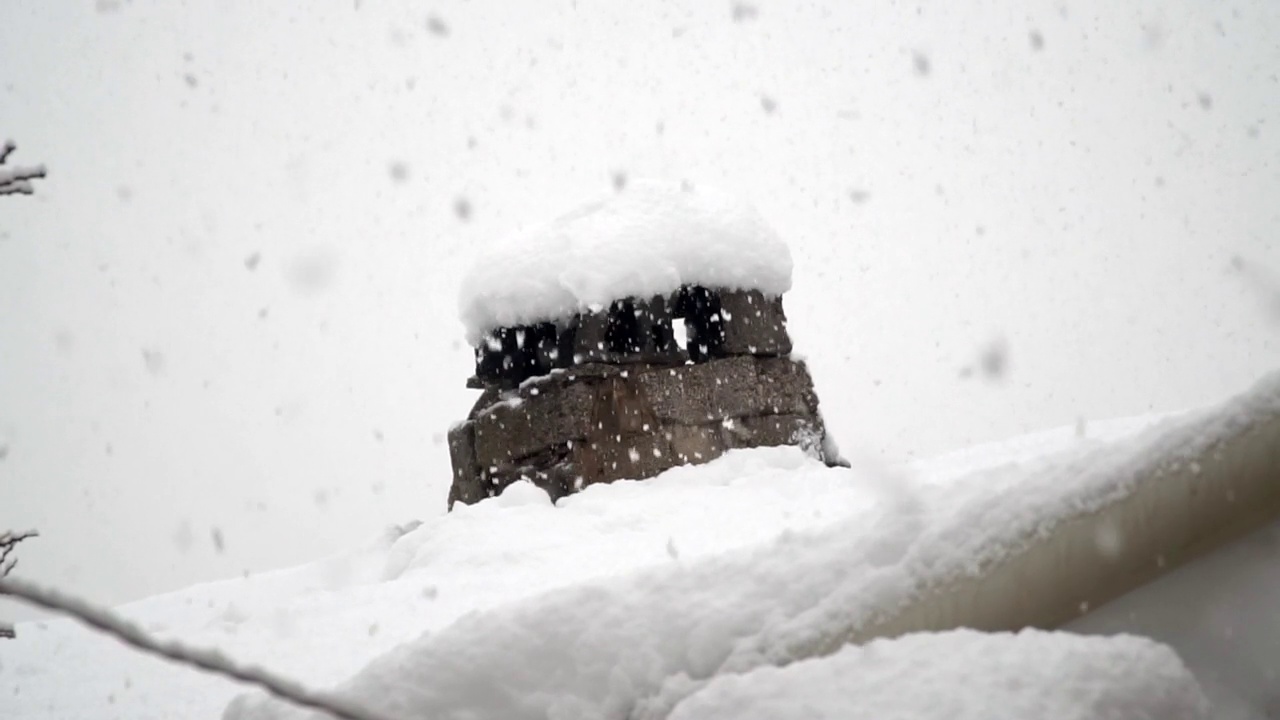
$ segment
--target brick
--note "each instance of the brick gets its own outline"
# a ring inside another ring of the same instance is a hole
[[[575,448],[574,463],[580,470],[586,484],[624,479],[641,479],[651,477],[678,464],[665,437],[660,433],[629,436],[599,436]]]
[[[454,482],[477,475],[477,469],[473,445],[474,441],[473,426],[469,421],[450,427],[447,437],[453,471],[453,478]]]
[[[680,349],[676,341],[673,328],[672,301],[666,296],[655,296],[647,300],[636,303],[640,328],[645,337],[645,353],[657,357],[673,358],[681,354]]]
[[[761,358],[756,361],[758,379],[758,399],[760,411],[752,414],[797,415],[817,416],[817,397],[814,391],[812,380],[803,362],[794,360],[788,357]]]
[[[562,461],[548,466],[537,464],[524,465],[517,467],[510,467],[487,473],[488,481],[487,491],[489,496],[496,496],[513,483],[521,481],[528,481],[547,492],[553,502],[580,489],[582,483],[576,481],[581,476],[576,467],[570,463]]]
[[[762,447],[786,445],[794,445],[807,447],[814,445],[821,438],[821,424],[812,417],[805,415],[766,415],[741,418],[734,420],[736,432],[731,434],[734,440],[734,447]]]
[[[725,440],[721,423],[715,423],[711,425],[694,427],[684,426],[672,426],[665,429],[664,436],[668,439],[676,463],[696,465],[708,462],[724,454],[729,447]]]
[[[719,291],[700,286],[684,286],[672,298],[672,309],[674,317],[684,317],[687,337],[687,355],[698,363],[724,354],[722,349],[724,334]]]
[[[451,508],[455,502],[470,504],[487,497],[480,476],[480,470],[475,460],[473,425],[468,422],[454,426],[448,433],[448,439],[453,475],[447,506]]]
[[[608,310],[585,312],[568,325],[560,346],[571,348],[572,364],[604,362],[616,364],[647,363],[661,363],[672,364],[683,361],[685,355],[674,340],[669,299],[661,295],[646,299],[626,298],[613,303]]]
[[[742,291],[734,290],[720,291],[720,312],[723,319],[723,340],[718,354],[727,355],[747,354],[764,356],[789,354],[793,348],[786,328],[787,324],[781,296],[767,296],[757,290]]]
[[[501,400],[504,391],[500,387],[491,385],[485,386],[482,392],[473,405],[468,415],[468,419],[473,419],[484,410]]]
[[[652,410],[643,392],[631,374],[627,376],[611,377],[601,382],[595,395],[595,401],[591,419],[592,432],[597,435],[609,436],[638,434],[650,431],[657,424]]]
[[[595,390],[594,383],[570,383],[560,386],[549,384],[521,390],[522,397],[493,405],[473,420],[475,436],[475,454],[477,463],[482,469],[493,466],[501,467],[516,464],[522,459],[569,440],[587,438],[591,432]]]
[[[706,380],[711,390],[712,413],[716,419],[720,419],[758,413],[760,406],[760,396],[758,391],[759,379],[755,361],[749,357],[732,357],[713,360],[703,364]]]
[[[573,364],[608,361],[612,355],[608,351],[608,314],[605,310],[598,312],[582,312],[572,326],[573,340]]]
[[[659,368],[638,374],[635,380],[644,394],[655,416],[660,422],[695,425],[715,419],[711,409],[711,387],[703,376],[706,370],[701,365],[686,365],[670,368]]]
[[[585,479],[577,466],[569,462],[564,462],[539,471],[540,475],[536,476],[533,480],[537,485],[547,491],[553,502],[573,493],[585,486]]]
[[[658,421],[683,425],[701,425],[728,417],[759,413],[756,369],[751,358],[735,357],[670,368],[656,368],[638,375],[636,379]]]
[[[543,322],[534,324],[499,328],[487,333],[475,349],[476,365],[475,377],[480,383],[514,387],[527,378],[545,375],[555,366],[560,331],[554,323]]]

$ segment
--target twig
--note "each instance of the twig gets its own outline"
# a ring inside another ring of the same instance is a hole
[[[303,707],[321,711],[341,720],[392,720],[384,716],[336,695],[310,690],[294,680],[282,677],[259,667],[240,665],[216,650],[190,647],[176,641],[164,641],[153,638],[135,624],[107,610],[49,588],[14,578],[0,579],[0,595],[7,595],[46,609],[63,613],[120,641],[146,653],[159,656],[177,663],[257,686],[277,697]]]
[[[17,558],[7,562],[8,557],[18,543],[26,539],[39,536],[36,530],[28,530],[19,532],[7,531],[0,532],[0,579],[9,573],[17,566]]]
[[[35,179],[44,178],[46,174],[46,169],[42,164],[31,167],[16,167],[9,170],[0,170],[0,195],[21,194],[34,194],[34,187],[30,181]],[[11,140],[5,140],[0,149],[0,165],[3,165],[11,153],[16,150],[16,144]]]

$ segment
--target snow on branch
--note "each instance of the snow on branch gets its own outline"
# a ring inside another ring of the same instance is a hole
[[[0,195],[21,194],[34,194],[34,187],[30,181],[46,177],[46,170],[43,164],[31,167],[16,166],[9,169],[0,168]],[[0,166],[4,165],[9,156],[16,148],[16,144],[11,140],[5,140],[0,149]]]
[[[65,614],[143,652],[227,678],[255,685],[284,700],[303,707],[324,712],[340,720],[387,720],[391,719],[336,695],[308,689],[296,681],[280,676],[259,667],[238,664],[217,650],[191,647],[177,641],[156,639],[131,622],[110,611],[52,589],[14,578],[0,578],[0,596],[10,596],[42,608]]]

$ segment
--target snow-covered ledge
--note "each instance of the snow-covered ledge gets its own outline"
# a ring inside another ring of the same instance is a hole
[[[1210,552],[1280,520],[1280,375],[1279,371],[1259,382],[1251,391],[1151,441],[1143,451],[1108,469],[1110,484],[1103,495],[1081,499],[1061,517],[1025,525],[1009,553],[982,563],[974,572],[925,587],[891,612],[882,612],[869,621],[848,623],[843,630],[793,639],[782,656],[790,658],[826,655],[847,644],[916,632],[963,627],[989,631],[1059,627]],[[1075,478],[1067,467],[1059,479],[1069,483]],[[1082,466],[1079,478],[1096,471]]]

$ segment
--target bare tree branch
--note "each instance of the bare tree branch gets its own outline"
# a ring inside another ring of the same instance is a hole
[[[8,557],[18,543],[26,539],[39,536],[36,530],[28,530],[19,532],[7,531],[0,532],[0,579],[8,574],[17,566],[17,557],[10,561]]]
[[[8,170],[0,169],[0,195],[21,194],[29,195],[34,193],[34,187],[30,180],[46,177],[46,169],[42,164],[31,167],[18,166]],[[4,164],[10,154],[16,150],[16,144],[11,140],[5,140],[0,149],[0,167]]]
[[[180,664],[257,686],[281,699],[303,707],[321,711],[341,720],[387,720],[391,719],[334,694],[311,690],[293,680],[277,675],[259,667],[240,665],[216,650],[191,647],[176,641],[164,641],[152,637],[135,624],[110,611],[52,589],[14,578],[0,578],[0,594],[14,597],[39,607],[63,613],[145,653],[158,656]]]
[[[9,561],[9,556],[19,542],[32,537],[36,537],[38,533],[34,530],[15,532],[6,530],[0,532],[0,579],[12,572],[17,565],[17,557]],[[16,639],[16,633],[13,627],[6,623],[0,622],[0,639]],[[0,151],[0,162],[11,150],[11,143],[7,142]]]

